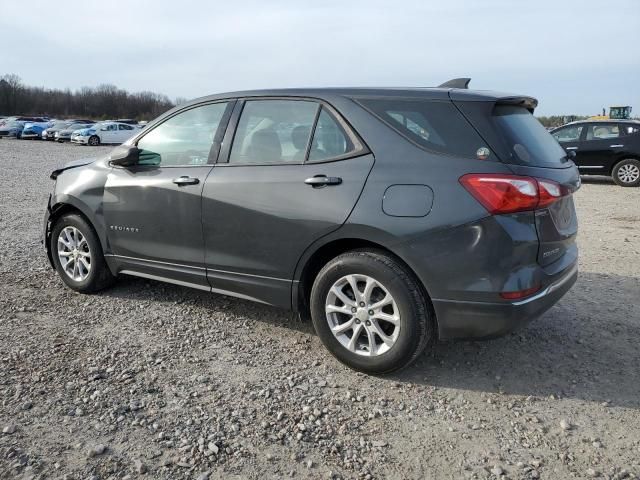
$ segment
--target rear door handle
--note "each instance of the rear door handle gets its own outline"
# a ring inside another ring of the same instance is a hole
[[[622,144],[614,144],[609,146],[611,147],[609,148],[620,148],[625,146]]]
[[[338,185],[342,183],[342,179],[339,177],[328,177],[324,175],[316,175],[305,180],[305,184],[310,185],[314,187],[319,187],[329,185]]]
[[[199,183],[199,179],[197,178],[190,177],[186,176],[182,176],[177,178],[173,179],[173,183],[179,186],[190,185],[194,185]]]
[[[569,150],[576,150],[579,148],[577,147],[567,147],[564,149]]]

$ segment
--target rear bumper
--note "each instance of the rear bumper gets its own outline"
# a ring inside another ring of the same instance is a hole
[[[438,322],[439,338],[443,340],[458,339],[470,339],[489,338],[499,336],[520,328],[541,315],[561,299],[577,280],[578,272],[577,257],[574,262],[558,274],[553,276],[543,289],[531,296],[518,301],[494,303],[470,301],[433,299],[434,306]]]

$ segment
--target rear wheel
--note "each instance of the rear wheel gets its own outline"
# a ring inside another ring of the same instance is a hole
[[[93,229],[83,217],[78,214],[68,214],[61,217],[53,226],[50,242],[51,256],[57,271],[64,283],[74,290],[84,293],[92,293],[108,287],[116,280],[111,273],[105,261],[99,240]]]
[[[98,136],[94,135],[89,138],[88,143],[91,146],[97,146],[100,144],[100,140]]]
[[[634,187],[640,185],[640,161],[633,159],[624,159],[615,165],[612,174],[613,179],[617,185],[625,187]]]
[[[359,250],[343,254],[330,261],[317,275],[311,293],[311,311],[314,327],[322,342],[336,358],[351,368],[368,373],[383,374],[405,367],[416,359],[435,336],[434,320],[429,303],[413,274],[395,259],[385,253],[372,250]]]

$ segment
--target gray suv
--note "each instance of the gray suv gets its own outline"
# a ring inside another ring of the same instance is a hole
[[[304,318],[310,317],[319,337],[334,356],[352,368],[370,373],[386,373],[408,365],[435,340],[490,337],[509,332],[545,312],[567,292],[577,278],[577,223],[572,194],[580,186],[577,168],[561,147],[531,114],[538,103],[531,97],[465,89],[468,81],[452,81],[438,88],[404,89],[351,88],[331,89],[294,89],[227,93],[198,99],[167,112],[105,158],[73,162],[51,173],[56,182],[46,209],[44,243],[51,264],[70,288],[87,294],[110,286],[121,273],[234,296],[297,311]]]

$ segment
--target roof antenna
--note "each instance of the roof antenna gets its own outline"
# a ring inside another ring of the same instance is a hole
[[[468,89],[468,86],[472,78],[456,78],[448,81],[438,86],[437,88],[449,88]]]

